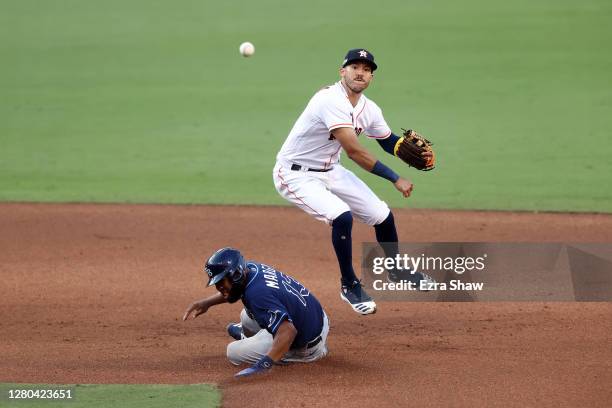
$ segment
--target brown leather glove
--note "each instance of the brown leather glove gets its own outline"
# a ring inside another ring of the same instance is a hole
[[[415,131],[410,129],[408,130],[401,129],[404,130],[403,136],[396,143],[394,150],[394,155],[398,157],[410,166],[420,170],[429,171],[435,168],[435,155],[431,146],[433,144]]]

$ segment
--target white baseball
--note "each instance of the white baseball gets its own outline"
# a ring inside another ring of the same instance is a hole
[[[244,56],[245,57],[249,57],[253,55],[255,51],[255,49],[254,45],[250,42],[244,42],[240,45],[239,50],[240,54]]]

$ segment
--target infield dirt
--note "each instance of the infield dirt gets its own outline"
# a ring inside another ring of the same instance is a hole
[[[0,381],[54,383],[218,383],[223,392],[224,407],[264,406],[460,406],[479,407],[506,406],[605,407],[612,397],[612,303],[379,303],[379,313],[365,317],[356,315],[338,296],[339,276],[326,225],[314,221],[297,209],[282,207],[37,204],[0,204],[0,334]],[[181,315],[191,301],[214,292],[203,285],[202,263],[215,248],[228,245],[239,247],[247,257],[267,263],[298,278],[318,296],[330,318],[329,356],[318,363],[274,368],[269,375],[239,381],[232,378],[237,369],[225,360],[226,323],[237,320],[240,304],[217,307],[194,321],[181,322]],[[578,242],[612,242],[612,215],[599,214],[553,214],[395,210],[401,241]],[[374,241],[373,230],[357,223],[353,235],[357,257],[360,241]]]

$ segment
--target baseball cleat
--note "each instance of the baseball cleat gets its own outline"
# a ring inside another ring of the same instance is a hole
[[[242,330],[242,325],[239,323],[229,323],[227,327],[227,331],[230,336],[236,340],[240,340],[245,338],[244,334]]]
[[[423,291],[429,291],[431,287],[435,284],[435,280],[430,276],[424,273],[420,272],[411,273],[411,269],[396,270],[388,271],[387,277],[387,281],[397,283],[404,281],[413,282],[418,290]]]
[[[372,314],[376,312],[376,303],[372,299],[365,291],[362,287],[360,281],[355,281],[352,285],[348,286],[343,285],[341,288],[340,295],[341,299],[349,303],[354,311],[362,315]]]

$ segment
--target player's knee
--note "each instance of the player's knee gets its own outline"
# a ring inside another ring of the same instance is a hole
[[[229,361],[234,365],[239,365],[243,362],[242,361],[240,357],[240,346],[238,341],[234,341],[234,342],[229,343],[226,350],[226,354]]]
[[[347,229],[351,229],[353,224],[353,217],[351,211],[346,211],[337,217],[333,220],[332,225],[335,228]]]
[[[247,337],[251,337],[257,333],[260,329],[258,323],[249,316],[245,308],[243,308],[240,315],[240,319],[242,327],[243,334]]]
[[[240,316],[241,322],[243,322],[250,318],[247,313],[245,308],[244,307],[241,311]]]
[[[393,225],[395,221],[393,215],[390,210],[386,203],[381,201],[376,207],[376,208],[372,213],[364,222],[369,225],[375,226],[382,225]]]
[[[389,210],[389,212],[385,219],[377,225],[390,225],[394,224],[394,218],[393,214],[391,210]]]

